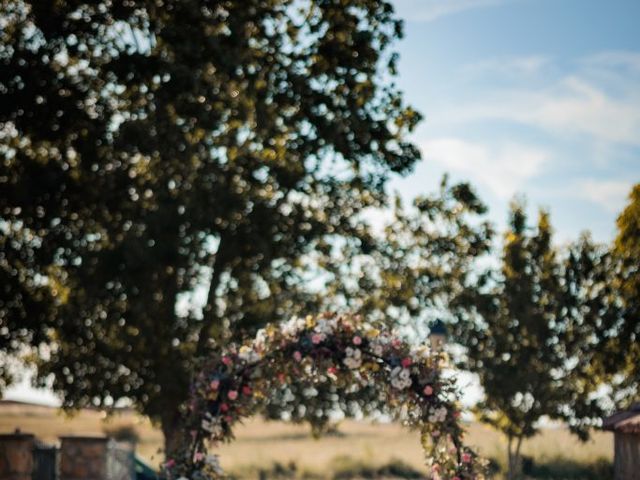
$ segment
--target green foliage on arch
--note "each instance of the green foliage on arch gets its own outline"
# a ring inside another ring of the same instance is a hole
[[[306,419],[323,419],[322,412],[332,405],[322,393],[331,392],[331,399],[349,398],[349,405],[356,405],[364,411],[375,409],[391,415],[408,426],[420,430],[429,479],[463,480],[483,478],[483,461],[462,443],[464,433],[460,423],[460,411],[456,402],[457,393],[453,380],[442,376],[443,355],[429,351],[427,347],[412,347],[389,331],[382,331],[360,317],[326,314],[318,317],[297,318],[279,326],[271,326],[260,331],[255,339],[239,347],[233,346],[215,356],[196,378],[191,402],[187,405],[188,431],[179,453],[164,464],[167,477],[177,479],[198,479],[225,478],[217,456],[209,453],[206,446],[233,439],[232,429],[236,422],[265,408],[273,398],[285,391],[289,392],[291,404],[307,411]],[[293,396],[292,391],[304,393]]]

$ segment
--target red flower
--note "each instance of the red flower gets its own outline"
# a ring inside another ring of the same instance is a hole
[[[403,368],[408,368],[410,365],[411,367],[412,362],[411,358],[407,357],[403,359],[401,363]]]
[[[252,394],[252,390],[250,386],[246,385],[244,387],[243,385],[242,391],[243,395],[248,396],[249,396]]]
[[[229,406],[225,403],[222,403],[220,406],[220,411],[223,412],[223,413],[228,411],[229,410]]]

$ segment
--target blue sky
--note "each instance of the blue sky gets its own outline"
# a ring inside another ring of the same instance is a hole
[[[406,100],[426,117],[413,136],[423,153],[423,161],[410,176],[394,181],[391,186],[410,197],[435,188],[442,174],[448,171],[454,180],[470,180],[489,205],[491,218],[500,229],[504,227],[508,204],[514,194],[525,194],[532,214],[539,206],[550,210],[559,243],[574,239],[584,230],[589,230],[598,241],[608,241],[614,236],[614,223],[632,185],[640,180],[640,1],[540,0],[395,0],[397,11],[405,21],[405,38],[396,45],[400,54],[399,85],[405,92]]]

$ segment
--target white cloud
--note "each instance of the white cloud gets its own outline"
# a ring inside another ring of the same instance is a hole
[[[585,57],[581,62],[586,66],[591,67],[612,69],[610,68],[619,68],[628,69],[636,72],[640,72],[640,53],[631,51],[604,51]]]
[[[474,75],[483,74],[496,75],[494,74],[507,75],[529,75],[540,72],[550,61],[549,57],[542,55],[528,55],[524,56],[506,56],[487,59],[466,65],[462,68],[465,73]]]
[[[622,210],[627,202],[627,198],[632,187],[632,181],[610,180],[583,179],[577,182],[575,190],[579,196],[601,206],[611,212],[618,212]]]
[[[535,87],[505,89],[485,92],[480,96],[482,100],[469,103],[460,108],[451,110],[443,115],[443,120],[455,123],[493,119],[513,122],[528,125],[542,129],[554,134],[567,135],[587,135],[595,141],[640,146],[640,91],[637,78],[627,78],[621,89],[619,81],[615,95],[604,85],[592,80],[586,75],[576,72],[543,86]]]
[[[506,3],[507,0],[395,0],[394,4],[399,15],[407,21],[416,21],[429,22],[441,17],[458,13],[468,10],[487,7],[495,6]]]
[[[522,121],[532,123],[544,128],[591,135],[596,139],[617,143],[640,144],[640,96],[636,95],[621,99],[610,96],[602,89],[578,77],[569,77],[562,81],[559,86],[558,91],[549,95],[532,99],[535,103],[528,105],[529,109],[521,112]]]
[[[508,143],[496,146],[490,146],[457,138],[438,138],[421,143],[422,154],[427,161],[435,161],[446,169],[463,174],[474,181],[487,187],[500,198],[508,198],[517,192],[523,189],[529,179],[536,177],[551,156],[547,151],[534,147],[512,143]]]

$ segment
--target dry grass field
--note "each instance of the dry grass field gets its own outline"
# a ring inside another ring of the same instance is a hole
[[[366,422],[346,421],[341,423],[337,434],[315,440],[310,436],[308,427],[280,422],[268,422],[258,419],[253,419],[236,429],[237,440],[220,448],[221,460],[226,469],[240,478],[258,478],[260,469],[268,469],[292,476],[291,471],[295,469],[295,478],[340,478],[340,472],[365,466],[369,468],[401,463],[416,470],[420,470],[422,459],[417,433],[392,424],[373,424]],[[98,411],[84,410],[71,417],[53,408],[3,402],[0,405],[0,433],[10,432],[19,427],[21,431],[34,433],[45,442],[54,442],[59,435],[76,434],[101,434],[131,426],[139,436],[138,453],[154,467],[162,460],[160,432],[145,419],[128,410],[108,417]],[[523,444],[524,454],[534,458],[536,464],[568,464],[575,465],[590,464],[599,459],[610,460],[613,451],[611,434],[596,432],[591,440],[583,445],[565,430],[548,428],[540,435]],[[479,424],[469,424],[467,442],[477,447],[483,455],[501,461],[505,450],[505,442],[497,433]],[[573,475],[565,478],[581,478]]]

